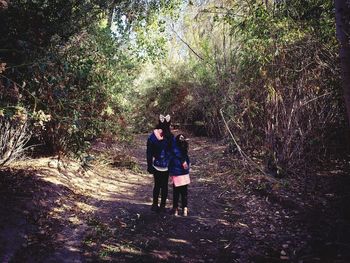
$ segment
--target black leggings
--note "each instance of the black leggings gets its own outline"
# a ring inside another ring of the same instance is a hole
[[[158,200],[160,192],[161,194],[161,201],[160,206],[165,207],[168,193],[168,182],[169,172],[167,171],[161,172],[163,171],[155,171],[153,175],[154,175],[154,179],[153,198],[153,203],[154,205],[158,205]]]
[[[173,187],[173,208],[178,208],[178,204],[180,196],[181,194],[181,198],[182,208],[187,207],[188,203],[188,185],[181,186],[177,187],[176,188],[174,184]]]

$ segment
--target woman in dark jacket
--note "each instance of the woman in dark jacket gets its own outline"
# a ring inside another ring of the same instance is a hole
[[[174,137],[170,130],[170,115],[165,116],[161,115],[159,117],[159,122],[156,128],[153,132],[148,138],[147,143],[147,171],[154,175],[153,202],[151,209],[157,212],[161,211],[165,211],[166,201],[168,193],[168,184],[169,170],[168,172],[169,158],[171,149],[171,145]],[[158,205],[158,200],[161,193],[161,197],[160,208]]]
[[[179,215],[178,214],[178,203],[181,195],[181,200],[183,212],[184,217],[188,215],[188,184],[190,183],[189,170],[190,161],[188,155],[188,144],[184,135],[180,133],[175,139],[172,148],[171,155],[169,163],[169,173],[172,179],[173,185],[173,211],[175,216]]]

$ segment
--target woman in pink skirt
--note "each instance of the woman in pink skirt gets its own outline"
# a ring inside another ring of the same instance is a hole
[[[173,183],[173,212],[176,217],[179,213],[178,208],[178,203],[181,196],[182,210],[183,208],[183,215],[186,216],[188,215],[188,186],[190,182],[189,171],[190,167],[190,163],[188,155],[188,144],[184,135],[180,134],[175,137],[172,147],[171,155],[169,163],[169,173]]]

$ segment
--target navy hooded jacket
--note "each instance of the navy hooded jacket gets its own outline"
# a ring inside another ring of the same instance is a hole
[[[188,155],[184,155],[177,146],[175,140],[174,140],[172,144],[172,150],[170,155],[169,166],[169,174],[173,176],[175,176],[189,174],[189,170],[190,162]],[[186,169],[184,169],[183,164],[185,162],[187,162],[188,168]]]
[[[159,141],[154,132],[148,137],[147,144],[147,164],[148,168],[147,170],[152,173],[153,170],[154,172],[154,167],[165,168],[163,169],[168,168],[169,162],[169,160],[170,142],[165,138]]]

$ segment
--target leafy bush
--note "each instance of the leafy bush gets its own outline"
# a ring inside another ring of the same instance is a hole
[[[170,113],[173,119],[173,123],[187,129],[199,134],[204,135],[204,134],[216,137],[220,137],[222,134],[219,117],[219,112],[224,96],[222,96],[223,91],[216,83],[215,75],[211,74],[209,70],[203,68],[196,64],[192,65],[180,64],[178,65],[173,65],[173,68],[160,67],[156,69],[157,75],[148,81],[142,82],[143,88],[138,87],[143,91],[140,97],[138,106],[134,112],[143,112],[142,116],[137,117],[136,128],[142,130],[150,128],[149,122],[156,119],[156,116],[160,113]]]
[[[236,78],[231,94],[227,110],[232,116],[231,126],[240,139],[240,143],[245,147],[259,151],[264,154],[270,167],[274,173],[281,173],[295,170],[302,165],[305,161],[318,156],[329,147],[329,138],[338,128],[345,127],[343,103],[339,100],[340,94],[340,83],[335,36],[333,26],[330,22],[332,15],[331,9],[332,5],[328,2],[313,1],[309,7],[311,12],[317,9],[317,14],[321,20],[319,25],[307,11],[305,16],[300,15],[305,11],[301,5],[279,7],[274,13],[263,5],[257,3],[247,8],[247,16],[229,19],[232,28],[232,32],[242,45],[240,52],[236,53],[235,60],[238,64]],[[300,16],[287,17],[284,13],[291,10]],[[234,102],[240,106],[233,106]]]
[[[32,93],[36,95],[39,102],[38,107],[52,116],[46,130],[41,135],[45,142],[50,145],[54,152],[65,152],[70,151],[78,155],[88,147],[90,140],[104,133],[116,134],[127,126],[123,121],[123,108],[121,104],[125,87],[132,78],[133,63],[120,51],[107,30],[95,29],[94,33],[83,32],[75,36],[64,46],[54,46],[50,52],[50,62],[33,67],[36,77],[35,81],[31,83]]]
[[[1,108],[23,105],[31,116],[41,111],[52,118],[45,124],[45,129],[34,133],[36,140],[43,142],[47,149],[55,153],[68,153],[81,154],[89,145],[89,141],[98,136],[124,136],[128,121],[127,114],[131,108],[131,104],[127,99],[132,98],[131,83],[137,72],[137,68],[145,58],[160,56],[162,52],[163,38],[158,32],[163,28],[159,14],[171,13],[174,9],[175,1],[169,5],[158,1],[142,1],[122,2],[117,5],[111,1],[95,0],[76,3],[68,0],[60,1],[30,1],[17,0],[5,2],[0,7],[0,23],[4,26],[0,27],[0,46],[0,84]],[[153,32],[152,39],[142,31]],[[114,26],[115,34],[110,30],[114,16]]]

